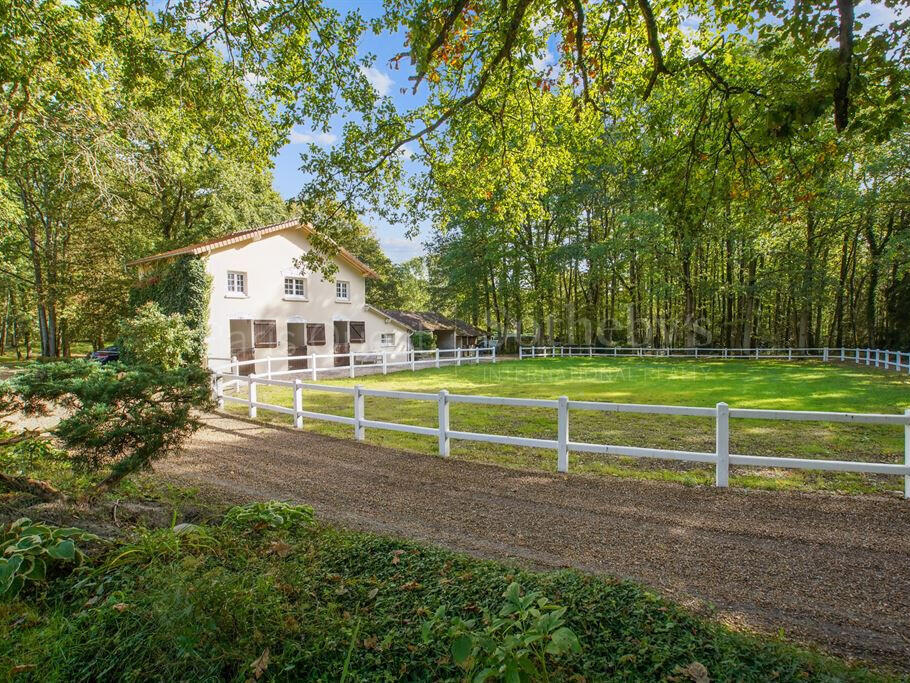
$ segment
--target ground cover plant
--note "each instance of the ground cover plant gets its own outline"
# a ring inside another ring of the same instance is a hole
[[[445,388],[451,392],[553,399],[563,394],[578,400],[706,406],[725,400],[731,407],[773,409],[897,413],[910,406],[910,378],[905,374],[850,364],[788,361],[558,358],[515,361],[376,375],[325,382],[389,389],[432,392]],[[775,422],[763,420],[731,420],[731,452],[758,455],[892,462],[902,461],[903,431],[900,427],[812,422]],[[571,411],[570,438],[600,443],[701,451],[714,450],[714,420],[706,418],[605,413]],[[903,487],[899,477],[846,473],[733,467],[731,471],[731,485],[751,487],[829,489],[852,492],[897,491]],[[554,439],[556,422],[555,410],[452,404],[451,429]],[[713,484],[714,469],[706,465],[571,453],[570,471],[665,479],[692,484]],[[512,466],[555,470],[555,452],[460,441],[452,441],[452,456]],[[436,403],[366,397],[366,415],[370,419],[436,426]],[[365,438],[372,443],[432,454],[438,453],[435,438],[367,429]],[[352,416],[351,397],[323,392],[304,392],[304,408]],[[257,388],[259,401],[292,406],[290,389],[262,386]],[[352,430],[347,426],[305,419],[305,429],[350,438]],[[259,409],[260,418],[288,424],[291,418]],[[228,411],[243,413],[245,406],[227,403]]]
[[[794,647],[782,641],[735,632],[716,622],[695,616],[635,584],[568,571],[536,573],[416,543],[337,529],[313,522],[273,527],[231,510],[218,505],[207,513],[208,522],[189,525],[172,522],[153,529],[125,528],[122,537],[98,548],[80,568],[54,581],[27,587],[16,599],[0,604],[0,676],[26,681],[122,679],[199,680],[464,680],[621,680],[779,680],[783,681],[882,680],[888,675]]]

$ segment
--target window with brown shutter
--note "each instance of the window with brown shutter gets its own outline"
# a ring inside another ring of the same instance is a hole
[[[257,348],[275,348],[278,346],[277,339],[277,328],[276,321],[272,320],[256,320],[254,323],[254,346]]]
[[[307,346],[321,346],[326,344],[325,325],[320,323],[318,324],[306,324]]]
[[[350,321],[350,343],[363,343],[366,341],[365,336],[365,322]]]

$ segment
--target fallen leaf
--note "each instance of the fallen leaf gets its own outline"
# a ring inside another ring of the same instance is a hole
[[[250,668],[251,668],[253,677],[257,680],[261,677],[268,667],[270,656],[269,649],[267,646],[261,655],[251,663]]]
[[[121,613],[129,607],[126,603],[117,603],[111,607]]]
[[[412,580],[401,585],[400,588],[402,590],[417,590],[422,588],[422,584]]]
[[[23,664],[19,665],[15,665],[10,669],[10,673],[14,675],[35,669],[37,665],[31,664]]]
[[[694,661],[685,667],[680,666],[675,669],[677,673],[687,676],[695,683],[710,683],[710,679],[706,667],[698,661]]]
[[[273,540],[269,546],[269,553],[273,553],[282,559],[286,557],[291,553],[292,546],[285,542],[280,540]]]
[[[363,644],[364,648],[369,649],[377,649],[378,642],[378,638],[374,635],[364,639]]]
[[[368,594],[366,599],[370,600],[374,599],[377,595],[379,591],[379,589],[377,588],[373,588]]]

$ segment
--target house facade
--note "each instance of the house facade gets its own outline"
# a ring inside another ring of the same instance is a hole
[[[347,366],[351,361],[350,353],[381,352],[404,357],[410,349],[410,329],[366,302],[366,279],[379,277],[374,271],[347,250],[339,248],[333,259],[338,271],[330,278],[296,267],[293,261],[312,248],[309,238],[315,230],[297,219],[233,234],[133,261],[142,274],[167,260],[189,255],[202,258],[211,280],[206,344],[210,365],[223,365],[233,357],[242,361],[293,356],[309,356],[300,360],[270,362],[272,371],[306,369],[313,360],[310,355],[340,354],[340,357],[315,358],[316,367]],[[253,372],[251,364],[242,369]]]

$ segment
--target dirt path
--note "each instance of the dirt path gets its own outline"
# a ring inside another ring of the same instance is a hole
[[[681,487],[675,484],[515,470],[398,451],[221,416],[211,416],[186,453],[159,467],[162,476],[214,490],[229,500],[280,499],[311,503],[321,519],[351,527],[423,540],[486,557],[512,558],[532,567],[572,567],[629,578],[649,585],[699,610],[707,610],[726,621],[816,644],[827,651],[908,668],[910,657],[910,502],[898,499]]]

